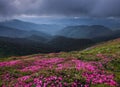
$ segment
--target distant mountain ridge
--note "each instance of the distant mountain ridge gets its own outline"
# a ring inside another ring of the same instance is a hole
[[[15,19],[11,20],[5,21],[4,22],[0,22],[0,25],[3,26],[4,26],[17,29],[21,30],[30,31],[37,30],[35,31],[40,31],[51,34],[55,34],[53,33],[61,29],[62,27],[62,26],[55,24],[37,24],[30,22],[26,22],[21,20]]]
[[[1,26],[0,24],[0,36],[6,37],[17,38],[22,38],[29,37],[33,35],[36,35],[40,37],[46,38],[50,38],[52,36],[43,32],[37,31],[33,30],[35,31],[31,31],[21,30],[17,29],[4,26]]]
[[[90,25],[88,26],[95,25],[101,25],[112,29],[113,30],[120,30],[120,19],[117,19],[117,20],[113,18],[89,18],[91,17],[83,18],[76,17],[72,18],[65,18],[57,19],[55,20],[54,18],[54,22],[56,23],[65,25],[70,26],[84,25]]]
[[[107,34],[112,33],[112,29],[111,31],[109,28],[99,25],[93,25],[91,26],[83,25],[81,26],[69,26],[61,30],[57,33],[60,37],[61,36],[72,38],[87,38],[91,39],[95,37],[103,36]]]
[[[20,38],[27,36],[29,36],[29,32],[28,34],[26,31],[12,28],[4,26],[1,26],[0,24],[0,36],[8,37],[12,37],[16,38],[17,37],[22,37]]]

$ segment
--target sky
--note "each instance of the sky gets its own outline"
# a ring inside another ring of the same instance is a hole
[[[6,18],[23,17],[36,17],[38,16],[45,17],[49,16],[54,17],[63,17],[61,16],[68,17],[80,17],[84,16],[89,17],[120,17],[120,0],[0,0],[0,18]]]

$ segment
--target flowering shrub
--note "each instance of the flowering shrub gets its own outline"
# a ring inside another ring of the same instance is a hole
[[[17,87],[55,87],[76,87],[89,87],[92,83],[93,85],[100,84],[106,84],[109,86],[117,86],[117,82],[114,79],[114,75],[106,71],[105,70],[103,64],[102,60],[103,60],[104,60],[105,63],[110,61],[110,60],[108,61],[106,57],[102,57],[104,56],[99,54],[96,56],[101,58],[103,59],[97,62],[93,61],[85,61],[79,60],[75,58],[42,58],[34,57],[34,59],[32,61],[27,58],[27,61],[22,59],[23,60],[18,60],[6,62],[0,62],[0,66],[2,70],[3,67],[11,67],[12,69],[13,65],[15,70],[16,68],[17,72],[9,71],[5,70],[7,73],[7,74],[2,73],[2,74],[0,77],[2,78],[1,82],[2,82],[1,86],[4,87],[10,86]],[[19,69],[17,65],[21,66]],[[16,78],[16,73],[17,73],[17,77]],[[25,73],[27,74],[24,74]],[[3,82],[4,81],[6,82]]]
[[[7,67],[12,66],[13,66],[21,62],[18,60],[14,60],[12,61],[4,62],[0,62],[0,67],[2,67],[9,66]]]
[[[24,56],[17,58],[19,60],[15,60],[11,58],[10,57],[9,61],[0,62],[0,87],[120,87],[120,39],[108,43],[107,44],[99,45],[98,47],[94,47],[87,50],[82,51],[82,52],[77,51],[66,53],[65,52],[59,53],[43,54],[27,56]]]

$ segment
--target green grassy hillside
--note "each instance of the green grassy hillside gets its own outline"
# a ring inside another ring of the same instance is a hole
[[[120,87],[120,39],[116,39],[111,41],[105,42],[86,49],[82,51],[64,52],[58,53],[42,54],[38,54],[26,56],[3,58],[0,59],[0,87]]]

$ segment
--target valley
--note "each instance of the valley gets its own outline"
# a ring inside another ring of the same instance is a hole
[[[120,30],[113,30],[109,28],[102,25],[77,25],[77,24],[73,26],[68,25],[68,24],[61,27],[58,27],[62,25],[56,24],[59,26],[54,26],[55,24],[37,24],[29,22],[25,22],[20,20],[14,19],[15,20],[3,21],[5,22],[0,22],[0,48],[1,54],[0,52],[1,57],[25,55],[28,55],[38,53],[48,53],[55,52],[55,53],[63,51],[65,52],[69,51],[82,50],[88,47],[96,44],[102,42],[118,38],[120,37]],[[51,34],[51,31],[52,33],[55,28],[54,34]],[[69,22],[67,21],[69,23],[71,24],[70,19]],[[49,32],[46,32],[47,31]]]

